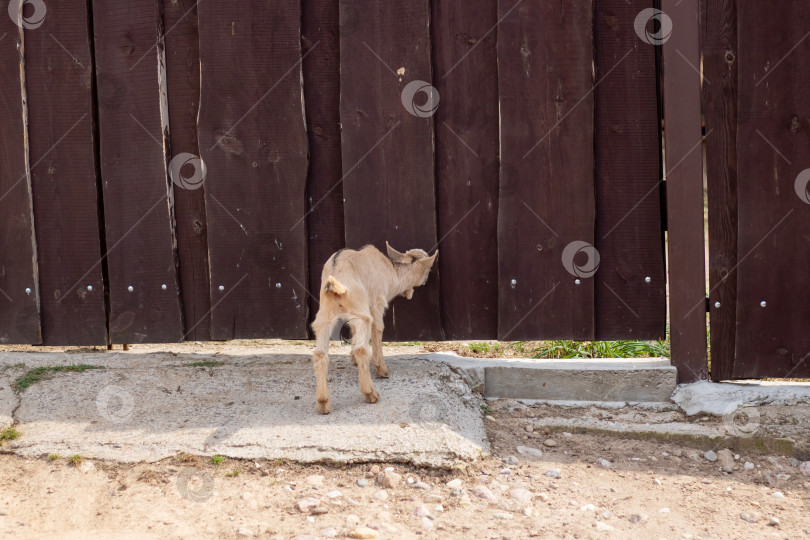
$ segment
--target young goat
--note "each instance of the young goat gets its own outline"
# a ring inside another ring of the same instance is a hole
[[[367,403],[375,403],[380,396],[373,386],[369,370],[369,358],[374,365],[378,376],[386,378],[391,375],[382,355],[383,315],[390,301],[399,295],[411,300],[414,288],[425,284],[432,266],[437,258],[438,250],[431,256],[421,249],[412,249],[403,254],[395,250],[386,242],[388,257],[384,256],[375,246],[368,245],[358,250],[343,249],[331,256],[324,266],[320,294],[320,307],[312,326],[316,339],[313,361],[316,378],[318,411],[327,415],[331,410],[327,381],[328,363],[328,349],[332,330],[336,322],[348,321],[352,331],[352,360],[358,367],[360,387]]]

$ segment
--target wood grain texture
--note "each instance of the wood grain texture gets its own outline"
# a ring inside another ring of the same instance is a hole
[[[738,239],[736,356],[732,373],[735,378],[760,377],[810,377],[810,274],[810,206],[806,180],[797,190],[796,181],[801,172],[808,169],[808,150],[810,146],[810,103],[806,96],[810,82],[810,5],[799,0],[787,1],[777,11],[770,2],[751,0],[737,4],[740,57],[737,155],[738,159]]]
[[[703,105],[706,129],[712,135],[706,138],[706,146],[709,230],[709,254],[711,345],[711,378],[717,381],[731,378],[734,357],[736,332],[737,280],[736,266],[737,258],[737,158],[738,54],[736,0],[702,0],[702,30],[703,35],[704,77],[710,82],[703,85]],[[721,307],[714,307],[717,301]]]
[[[43,345],[103,345],[107,343],[107,335],[98,210],[98,176],[95,160],[93,81],[94,73],[87,5],[85,0],[70,0],[48,6],[47,16],[39,28],[25,30],[25,63],[31,172],[40,285]]]
[[[437,219],[441,253],[438,263],[441,275],[448,277],[441,281],[441,315],[446,339],[495,339],[497,335],[498,309],[498,263],[494,254],[497,238],[499,148],[498,125],[497,33],[494,28],[497,21],[497,0],[449,1],[432,2],[432,38],[435,84],[442,99],[435,115]]]
[[[4,74],[0,82],[0,113],[5,121],[0,134],[0,230],[0,344],[40,344],[42,340],[39,309],[39,296],[30,176],[28,171],[26,138],[25,134],[21,58],[23,51],[22,37],[19,26],[7,14],[4,4],[0,19],[0,66]]]
[[[594,245],[594,113],[592,67],[593,56],[592,3],[588,0],[568,0],[552,3],[535,0],[524,0],[513,10],[514,0],[501,0],[499,4],[498,51],[501,159],[498,236],[499,284],[499,339],[594,339],[594,331],[594,277],[582,277],[578,286],[562,262],[563,252],[572,241]],[[587,265],[587,255],[581,251],[574,259],[575,266]]]
[[[661,9],[671,18],[673,27],[678,29],[663,45],[663,72],[664,116],[666,123],[665,148],[667,179],[666,184],[671,336],[671,350],[672,362],[678,369],[679,383],[706,379],[708,375],[706,340],[704,226],[700,75],[695,70],[700,61],[698,13],[698,0],[662,0]]]
[[[600,268],[594,279],[596,338],[601,340],[622,339],[663,339],[666,334],[666,280],[663,247],[661,200],[661,168],[655,48],[638,37],[633,28],[638,13],[653,4],[648,0],[595,0],[594,36],[596,56],[595,133],[596,247],[600,255]]]
[[[200,156],[197,134],[197,117],[199,109],[200,82],[199,59],[199,40],[197,24],[197,0],[176,0],[164,3],[165,46],[171,157],[184,153]],[[186,184],[190,189],[184,188],[181,182],[175,182],[173,186],[180,288],[183,310],[185,340],[209,340],[211,335],[210,328],[210,312],[211,308],[205,200],[204,193],[204,180],[199,188],[193,183]],[[189,170],[186,174],[193,175],[195,171]]]
[[[409,3],[382,4],[368,0],[352,1],[342,0],[340,29],[342,154],[344,183],[346,245],[354,249],[371,243],[384,252],[386,240],[399,251],[415,248],[431,250],[437,242],[433,146],[433,117],[414,115],[406,109],[427,105],[426,93],[420,92],[404,105],[401,96],[409,82],[420,81],[429,85],[432,79],[430,51],[429,6],[426,0]],[[393,300],[386,325],[387,339],[406,340],[434,340],[443,338],[439,307],[439,274],[436,265],[426,285],[418,289],[410,301],[400,298]]]
[[[106,252],[110,290],[109,335],[113,343],[174,342],[182,339],[183,333],[175,260],[174,244],[161,113],[161,82],[158,78],[159,56],[158,38],[161,27],[160,3],[155,0],[93,1],[93,14],[99,112],[100,156],[106,235]]]
[[[340,112],[340,57],[339,34],[339,0],[308,0],[302,4],[302,44],[305,57],[303,63],[304,91],[307,121],[307,132],[310,150],[307,180],[307,220],[297,226],[306,227],[308,244],[308,277],[310,322],[317,312],[322,266],[334,252],[345,247],[344,216],[342,174]]]
[[[305,188],[307,165],[307,144],[301,86],[300,3],[287,0],[270,3],[255,0],[238,3],[200,2],[198,6],[201,70],[201,99],[198,132],[202,157],[208,168],[205,189],[210,263],[213,339],[254,338],[306,338],[307,302],[307,246],[305,228],[296,226],[306,213]]]

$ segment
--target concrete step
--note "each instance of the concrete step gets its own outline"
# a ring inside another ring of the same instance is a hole
[[[577,401],[638,402],[668,402],[676,387],[677,369],[665,358],[615,359],[577,359],[557,360],[514,358],[486,359],[461,357],[452,353],[434,353],[423,357],[431,360],[446,363],[461,373],[472,389],[490,398],[501,398]]]

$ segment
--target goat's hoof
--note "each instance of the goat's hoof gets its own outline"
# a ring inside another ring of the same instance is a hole
[[[388,367],[387,366],[383,366],[381,367],[376,367],[377,376],[381,378],[389,378],[390,376],[390,371]]]
[[[331,404],[329,400],[322,402],[318,401],[318,412],[321,414],[329,414],[331,411]]]
[[[365,397],[365,401],[368,403],[375,403],[377,402],[379,398],[379,394],[376,390],[372,390],[371,394],[366,394]]]

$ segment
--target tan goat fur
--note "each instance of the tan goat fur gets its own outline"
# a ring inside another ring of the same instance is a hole
[[[403,253],[398,252],[386,243],[388,256],[383,255],[375,246],[368,245],[358,250],[345,249],[333,254],[323,267],[320,295],[320,307],[312,326],[317,341],[312,361],[316,377],[318,412],[328,414],[331,410],[327,381],[328,365],[328,350],[332,331],[338,321],[347,321],[352,330],[352,360],[358,367],[360,387],[367,403],[375,403],[380,396],[373,386],[369,370],[369,359],[375,367],[378,376],[386,378],[391,374],[382,355],[383,315],[391,300],[400,295],[410,299],[414,288],[425,284],[438,254],[438,250],[431,256],[421,249],[413,249]]]

